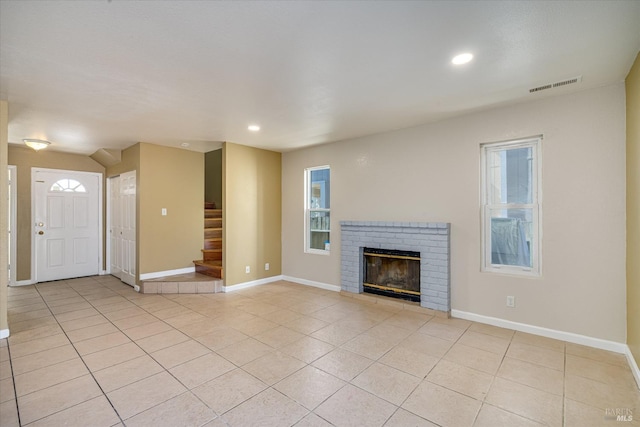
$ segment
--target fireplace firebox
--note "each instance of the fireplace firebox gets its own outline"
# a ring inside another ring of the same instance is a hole
[[[363,292],[370,293],[412,301],[420,302],[420,252],[369,248],[364,247],[363,252]]]

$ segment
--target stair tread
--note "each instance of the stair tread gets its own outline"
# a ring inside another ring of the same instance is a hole
[[[213,267],[222,267],[222,261],[220,260],[206,260],[208,261],[202,260],[194,260],[193,262],[196,264],[208,266]]]

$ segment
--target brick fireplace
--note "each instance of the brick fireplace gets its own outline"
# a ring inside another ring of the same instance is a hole
[[[363,293],[363,276],[364,272],[363,259],[364,248],[371,248],[391,250],[416,252],[420,254],[420,306],[448,313],[450,312],[450,223],[396,222],[362,221],[341,221],[341,289],[346,292],[357,293]]]

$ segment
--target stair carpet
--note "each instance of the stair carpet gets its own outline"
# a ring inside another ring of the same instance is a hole
[[[205,275],[216,278],[223,279],[222,252],[222,210],[215,207],[215,203],[209,202],[205,202],[204,229],[204,248],[202,249],[203,259],[194,261],[196,272]]]

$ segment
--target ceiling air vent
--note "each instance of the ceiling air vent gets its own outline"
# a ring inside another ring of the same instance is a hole
[[[535,88],[529,89],[529,92],[532,93],[538,92],[543,90],[555,88],[564,86],[572,84],[579,83],[582,81],[582,76],[578,76],[576,77],[557,82],[553,83],[546,84]]]

